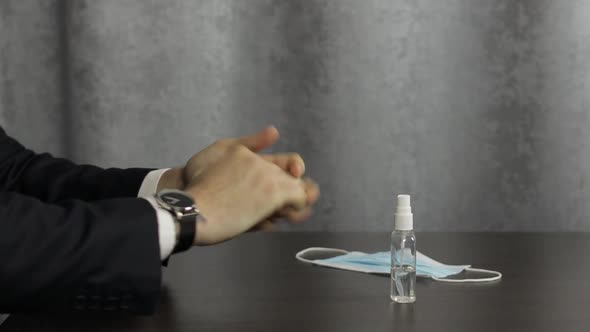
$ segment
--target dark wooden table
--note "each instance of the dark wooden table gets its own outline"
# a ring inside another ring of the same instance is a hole
[[[388,250],[390,235],[382,233],[260,233],[247,235],[219,246],[195,249],[174,259],[164,273],[163,297],[158,312],[152,317],[95,314],[50,316],[38,315],[34,316],[14,315],[7,320],[0,331],[318,331],[590,331],[590,233],[550,233],[524,234],[502,233],[418,233],[418,250],[446,263],[467,264],[504,272],[503,281],[485,284],[447,284],[419,279],[417,285],[417,302],[412,305],[393,304],[389,299],[389,278],[306,265],[295,260],[296,251],[312,246],[336,247],[370,252]]]

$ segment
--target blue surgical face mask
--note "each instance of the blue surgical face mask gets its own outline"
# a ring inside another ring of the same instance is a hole
[[[389,275],[391,271],[391,259],[390,252],[380,252],[368,254],[361,252],[349,252],[344,250],[327,248],[308,248],[296,254],[296,258],[301,261],[317,265],[359,272]],[[502,276],[500,272],[473,268],[469,265],[447,265],[439,262],[417,251],[416,256],[416,275],[419,277],[427,277],[437,281],[450,282],[485,282],[499,280]],[[490,277],[475,279],[443,279],[460,273],[464,271],[470,271],[488,273],[494,275]],[[320,256],[331,256],[330,258],[322,259],[311,259]]]

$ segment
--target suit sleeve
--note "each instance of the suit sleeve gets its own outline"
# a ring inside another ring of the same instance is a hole
[[[137,195],[142,182],[151,169],[132,168],[128,169],[111,168],[107,169],[89,165],[78,165],[68,160],[54,157],[48,154],[37,154],[25,148],[15,140],[7,135],[0,127],[0,191],[12,191],[35,197],[43,201],[51,203],[67,199],[78,199],[87,201],[123,197],[133,197]]]
[[[62,311],[79,310],[120,310],[146,314],[154,311],[159,295],[161,284],[161,268],[156,217],[154,210],[146,200],[135,198],[125,198],[97,201],[91,203],[72,199],[59,204],[50,205],[35,198],[12,192],[0,192],[0,312]]]

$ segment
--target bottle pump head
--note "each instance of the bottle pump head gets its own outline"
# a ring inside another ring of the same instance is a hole
[[[410,195],[397,195],[397,206],[395,214],[395,230],[413,230],[413,216],[411,208],[411,200]]]

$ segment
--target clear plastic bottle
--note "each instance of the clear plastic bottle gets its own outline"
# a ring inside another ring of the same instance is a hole
[[[395,215],[395,227],[391,237],[391,291],[390,296],[393,301],[400,303],[412,303],[416,301],[415,285],[416,279],[416,237],[413,228],[413,218],[409,195],[398,195],[397,200],[397,207]]]

